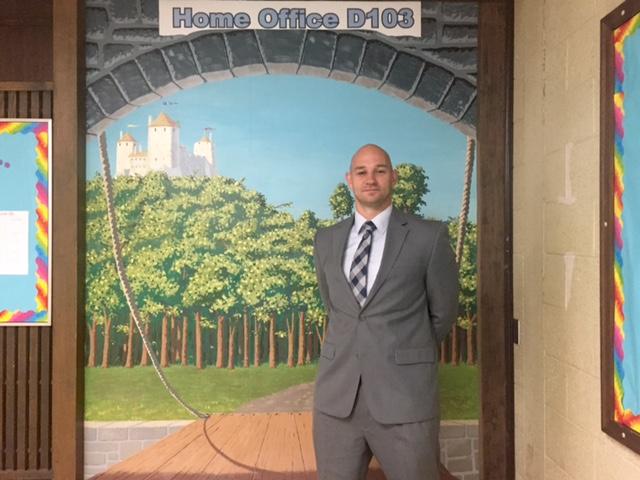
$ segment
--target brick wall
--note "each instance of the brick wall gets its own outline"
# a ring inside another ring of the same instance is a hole
[[[109,467],[122,461],[145,448],[150,446],[169,435],[178,431],[193,421],[186,420],[184,421],[153,421],[105,422],[85,422],[84,426],[85,454],[84,468],[85,480],[104,471]]]
[[[600,431],[599,286],[599,206],[599,20],[621,2],[614,0],[516,0],[514,147],[514,314],[521,322],[521,342],[516,348],[516,471],[518,480],[627,480],[640,478],[640,457],[610,439]]]

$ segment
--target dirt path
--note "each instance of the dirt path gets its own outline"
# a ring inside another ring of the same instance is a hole
[[[313,382],[294,386],[271,395],[254,400],[239,407],[235,412],[242,413],[262,413],[285,412],[294,412],[311,411],[313,402]]]

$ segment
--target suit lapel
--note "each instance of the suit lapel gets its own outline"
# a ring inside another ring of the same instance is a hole
[[[395,262],[402,248],[409,229],[402,213],[393,208],[390,218],[380,267],[378,273],[370,291],[361,309],[365,309],[372,300],[384,282]]]

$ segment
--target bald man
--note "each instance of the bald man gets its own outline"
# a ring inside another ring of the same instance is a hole
[[[364,145],[353,155],[346,179],[355,198],[355,216],[317,232],[313,249],[320,292],[329,317],[328,329],[322,348],[314,394],[314,440],[319,480],[364,480],[372,455],[376,456],[388,480],[435,480],[439,478],[439,415],[437,377],[437,345],[445,338],[457,316],[458,296],[457,270],[445,223],[425,220],[392,208],[392,197],[397,175],[385,150],[376,145]]]

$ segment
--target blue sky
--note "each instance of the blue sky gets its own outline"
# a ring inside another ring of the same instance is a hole
[[[29,270],[28,275],[0,275],[0,309],[27,311],[36,309],[35,299],[37,294],[35,273],[36,265],[35,235],[36,183],[36,153],[35,149],[37,142],[33,134],[8,134],[0,135],[0,160],[10,163],[10,168],[0,167],[0,210],[11,211],[29,211]]]
[[[416,107],[377,91],[333,80],[299,76],[265,76],[232,79],[184,90],[134,111],[107,129],[110,161],[115,172],[115,143],[121,131],[129,131],[147,150],[146,127],[149,115],[156,116],[162,111],[181,123],[181,143],[191,150],[206,127],[213,128],[217,166],[221,175],[244,179],[247,186],[263,193],[272,204],[292,203],[291,211],[295,216],[307,209],[313,210],[323,219],[331,216],[328,200],[337,183],[343,181],[351,155],[360,146],[366,143],[377,143],[389,152],[394,163],[413,163],[424,167],[430,178],[427,206],[422,213],[430,217],[443,218],[458,215],[462,195],[466,140],[462,133]],[[90,179],[100,171],[96,138],[91,138],[87,145],[87,175]],[[470,220],[475,221],[476,211],[474,186]]]

